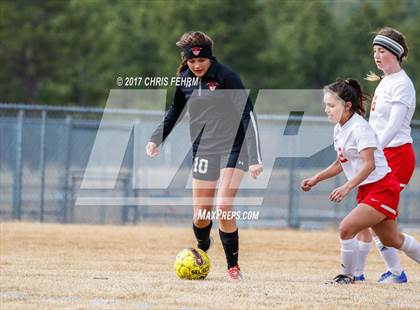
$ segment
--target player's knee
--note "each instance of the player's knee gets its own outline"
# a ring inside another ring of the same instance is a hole
[[[234,199],[233,197],[228,197],[230,196],[226,195],[225,196],[217,198],[217,209],[219,210],[226,211],[231,210],[231,209]]]
[[[339,230],[340,238],[343,240],[345,240],[353,238],[355,236],[356,232],[354,228],[350,223],[344,221],[340,223]]]
[[[193,221],[196,227],[200,227],[199,228],[208,226],[209,222],[210,224],[211,216],[211,211],[206,208],[200,208],[194,212],[193,217]]]
[[[210,224],[210,220],[206,219],[201,219],[200,217],[196,216],[194,216],[193,219],[194,225],[199,228],[202,228],[208,226]]]
[[[219,213],[227,213],[232,211],[232,208],[230,204],[219,204],[217,207],[218,214]]]
[[[219,205],[218,204],[216,214],[217,212],[217,218],[219,222],[222,226],[225,225],[230,225],[231,221],[235,221],[235,212],[232,211],[232,209],[231,205]]]

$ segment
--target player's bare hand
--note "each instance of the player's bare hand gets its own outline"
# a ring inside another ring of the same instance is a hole
[[[333,190],[329,196],[329,199],[333,202],[337,203],[342,201],[347,194],[351,191],[351,188],[345,184],[345,185],[339,187]]]
[[[148,156],[153,158],[159,154],[159,149],[155,143],[153,142],[149,142],[146,147],[146,153]]]
[[[312,189],[317,183],[316,179],[313,176],[312,178],[308,178],[303,180],[301,183],[301,189],[304,191],[308,191]]]
[[[263,169],[263,165],[259,164],[254,164],[256,165],[250,165],[249,168],[250,173],[252,178],[255,179],[262,173]]]

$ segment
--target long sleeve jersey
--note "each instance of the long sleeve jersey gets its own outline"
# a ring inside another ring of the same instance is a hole
[[[261,158],[258,128],[251,100],[238,74],[214,59],[212,64],[204,76],[199,81],[198,85],[188,86],[177,86],[174,99],[162,122],[153,133],[150,140],[159,146],[167,137],[186,111],[189,112],[190,134],[194,152],[198,151],[202,154],[225,154],[235,151],[240,151],[242,146],[246,147],[250,164],[262,164]],[[195,77],[191,70],[187,69],[180,73],[180,77]]]

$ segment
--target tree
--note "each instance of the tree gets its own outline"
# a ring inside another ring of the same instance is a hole
[[[44,81],[49,78],[54,70],[54,61],[60,53],[60,48],[58,42],[59,34],[53,31],[54,17],[64,11],[67,5],[65,2],[59,2],[53,1],[49,2],[17,0],[18,1],[1,1],[0,6],[1,15],[0,22],[0,40],[1,44],[0,53],[0,62],[2,66],[0,73],[0,92],[2,95],[2,100],[14,102],[23,102],[34,103],[38,101]]]

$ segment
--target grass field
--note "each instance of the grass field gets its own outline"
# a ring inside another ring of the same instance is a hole
[[[376,248],[369,254],[366,274],[368,278],[365,283],[345,286],[325,285],[324,281],[336,275],[339,270],[339,248],[337,231],[240,230],[240,262],[245,278],[241,283],[231,283],[226,280],[224,255],[218,237],[217,230],[211,231],[217,242],[209,253],[212,265],[208,278],[203,281],[178,280],[173,269],[173,261],[178,251],[193,244],[193,234],[190,228],[170,228],[162,226],[95,226],[18,223],[1,223],[0,256],[0,287],[1,309],[216,309],[269,309],[288,308],[292,309],[311,308],[334,309],[338,308],[375,309],[393,309],[420,308],[420,267],[402,254],[400,256],[409,278],[409,283],[404,285],[381,285],[376,283],[377,276],[385,270]]]

